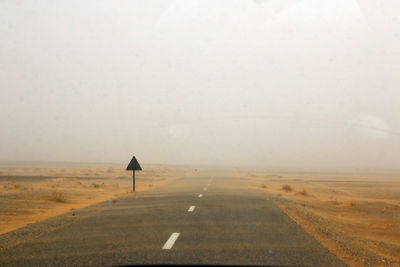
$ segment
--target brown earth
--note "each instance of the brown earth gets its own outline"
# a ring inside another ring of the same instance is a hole
[[[400,266],[400,175],[346,175],[324,174],[299,174],[255,172],[242,172],[241,175],[249,178],[249,186],[255,189],[266,191],[274,202],[306,231],[317,239],[334,254],[351,266]]]

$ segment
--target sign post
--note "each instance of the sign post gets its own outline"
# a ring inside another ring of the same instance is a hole
[[[133,192],[135,192],[135,171],[138,170],[136,171],[141,171],[142,169],[140,165],[136,159],[134,155],[127,167],[126,170],[132,170],[133,172]]]

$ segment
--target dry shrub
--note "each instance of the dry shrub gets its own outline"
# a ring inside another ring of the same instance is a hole
[[[21,189],[22,187],[22,186],[18,184],[14,184],[13,188],[14,186],[14,189]]]
[[[283,195],[280,193],[278,193],[277,196],[280,197]]]
[[[66,196],[64,192],[55,190],[56,191],[52,191],[52,192],[49,199],[51,201],[63,203],[65,203],[67,200]]]
[[[7,191],[12,189],[13,188],[8,185],[3,185],[3,189]]]
[[[262,188],[266,188],[268,187],[264,184],[261,184],[260,187]]]
[[[282,190],[286,192],[291,192],[293,189],[290,185],[286,184],[282,186]]]
[[[103,182],[95,182],[94,184],[93,182],[91,186],[94,188],[106,187],[105,186],[107,185]]]
[[[332,200],[332,201],[329,202],[334,205],[339,205],[343,203],[336,200]]]
[[[356,206],[357,204],[357,202],[355,201],[350,201],[349,205],[352,206]]]
[[[298,192],[299,195],[304,196],[309,196],[309,194],[304,188],[303,190]]]

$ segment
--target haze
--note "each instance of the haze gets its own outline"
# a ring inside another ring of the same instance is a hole
[[[313,169],[320,167],[380,170],[400,170],[400,77],[399,73],[400,53],[400,5],[399,1],[347,0],[323,1],[316,0],[182,1],[0,1],[0,126],[0,160],[96,162],[128,162],[133,153],[143,163],[284,166]]]

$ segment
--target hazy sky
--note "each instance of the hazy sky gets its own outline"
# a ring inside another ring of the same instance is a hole
[[[396,0],[318,0],[190,1],[186,0],[164,1],[23,1],[0,1],[0,160],[27,160],[125,162],[134,154],[143,163],[251,164],[269,166],[320,166],[383,169],[400,169],[400,2]]]

